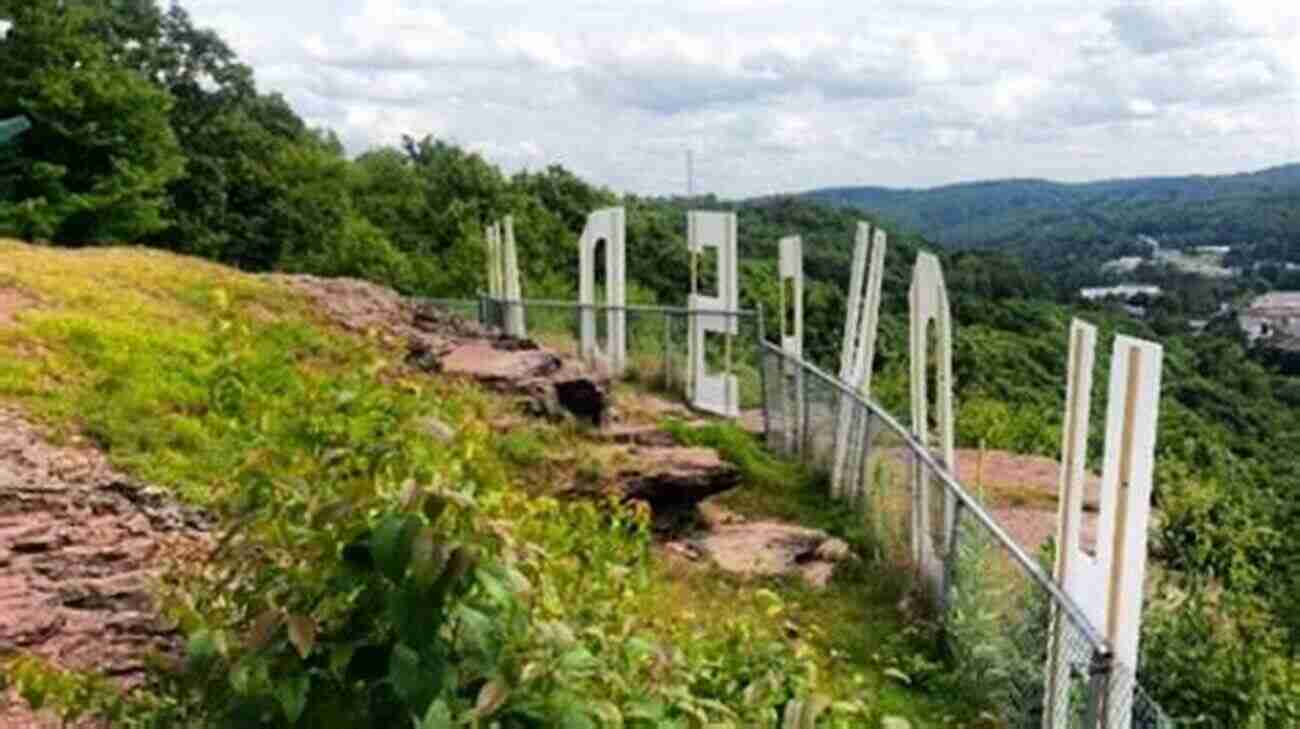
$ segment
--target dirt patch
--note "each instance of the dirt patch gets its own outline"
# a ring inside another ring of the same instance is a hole
[[[1016,454],[1004,451],[983,451],[964,449],[957,452],[959,480],[977,497],[981,497],[994,517],[1022,547],[1034,554],[1048,539],[1056,537],[1058,522],[1059,461],[1048,457]],[[1100,477],[1088,472],[1081,543],[1084,549],[1090,550],[1095,546]]]
[[[16,289],[0,287],[0,327],[14,324],[20,311],[34,307],[37,302],[31,297]]]
[[[166,495],[136,482],[115,471],[98,451],[84,447],[51,445],[31,424],[13,412],[0,410],[0,653],[20,651],[38,655],[66,668],[96,670],[130,685],[141,678],[148,653],[177,651],[177,636],[155,613],[151,592],[152,579],[168,558],[201,550],[209,523],[200,513],[172,502]],[[47,726],[16,700],[0,709],[0,729]]]

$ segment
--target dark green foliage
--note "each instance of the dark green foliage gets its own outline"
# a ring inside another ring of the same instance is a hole
[[[832,188],[806,193],[813,199],[857,207],[952,246],[1013,248],[1045,263],[1052,257],[1065,260],[1074,255],[1097,255],[1085,249],[1104,245],[1110,256],[1124,255],[1139,235],[1151,235],[1178,247],[1258,242],[1267,246],[1296,240],[1299,222],[1294,212],[1300,193],[1300,165],[1287,165],[1249,174],[1118,180],[1066,185],[1042,180],[1009,180],[967,183],[922,190],[871,188]]]
[[[184,162],[168,117],[173,99],[138,71],[123,63],[113,35],[103,28],[117,18],[106,3],[60,3],[53,0],[33,0],[0,7],[0,15],[12,18],[13,26],[0,44],[0,114],[25,113],[33,128],[0,155],[0,227],[27,238],[88,242],[136,239],[161,229],[165,223],[165,185],[180,175]]]

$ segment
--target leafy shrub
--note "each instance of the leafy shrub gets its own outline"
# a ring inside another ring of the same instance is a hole
[[[1157,697],[1168,714],[1215,729],[1295,726],[1300,720],[1300,663],[1283,649],[1285,637],[1257,600],[1198,581],[1187,581],[1173,577],[1166,579],[1157,593],[1160,597],[1145,612],[1139,681]]]

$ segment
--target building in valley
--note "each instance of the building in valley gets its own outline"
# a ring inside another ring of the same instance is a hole
[[[1271,292],[1255,299],[1247,310],[1239,314],[1238,319],[1240,325],[1251,341],[1261,338],[1279,336],[1285,338],[1293,338],[1300,337],[1300,292]]]

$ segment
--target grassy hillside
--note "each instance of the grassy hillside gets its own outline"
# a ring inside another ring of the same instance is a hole
[[[643,515],[612,504],[555,499],[564,469],[537,467],[552,458],[571,463],[587,444],[578,426],[522,423],[502,439],[488,423],[507,415],[507,403],[476,388],[408,371],[385,344],[342,332],[322,319],[301,297],[270,281],[193,259],[143,249],[109,248],[70,252],[0,240],[0,287],[10,305],[0,321],[0,404],[21,409],[63,439],[86,434],[115,464],[214,514],[216,550],[207,560],[173,554],[160,595],[163,611],[186,636],[184,661],[164,665],[146,686],[127,695],[93,677],[64,673],[31,658],[10,657],[6,672],[27,698],[72,716],[87,710],[133,726],[451,726],[452,717],[485,726],[723,727],[784,726],[876,726],[885,715],[961,726],[976,710],[931,662],[923,635],[906,630],[896,607],[899,585],[861,570],[820,594],[787,580],[742,580],[659,558]],[[780,504],[815,484],[799,470],[763,461],[763,471],[783,478],[749,478],[753,508],[817,515]],[[450,441],[430,436],[427,417],[452,426]]]

